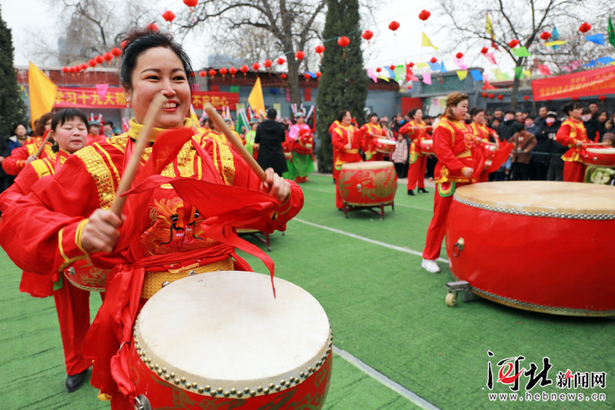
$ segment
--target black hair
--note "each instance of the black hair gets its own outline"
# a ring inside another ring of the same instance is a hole
[[[377,116],[375,117],[379,118],[378,114],[374,112],[370,113],[367,117],[367,118],[369,121],[372,117]]]
[[[473,107],[470,111],[469,113],[471,117],[472,118],[482,112],[485,112],[485,109],[478,107]]]
[[[175,42],[172,35],[153,29],[152,23],[145,28],[135,28],[130,31],[125,38],[126,44],[124,50],[120,73],[120,77],[122,84],[125,89],[132,89],[132,75],[137,63],[138,57],[144,52],[152,48],[161,47],[169,49],[174,52],[181,61],[189,84],[194,84],[195,80],[190,60],[187,54],[179,44]]]
[[[535,117],[531,115],[529,115],[525,118],[527,119],[531,119],[533,122],[535,119]]]
[[[570,112],[576,109],[583,108],[583,106],[581,103],[577,102],[574,102],[566,104],[561,108],[562,113],[563,113],[568,116]]]
[[[525,126],[523,124],[519,123],[515,123],[514,126],[515,124],[515,132],[519,132],[525,130]]]
[[[417,111],[419,110],[423,111],[422,110],[421,108],[415,108],[411,110],[410,110],[407,115],[412,119],[414,119],[414,115],[415,116]]]
[[[593,104],[598,105],[598,103],[594,101],[590,102],[589,101],[588,107]]]
[[[45,114],[44,114],[36,120],[35,120],[34,124],[33,135],[38,136],[43,136],[45,132],[45,126],[48,121],[52,118],[54,114],[50,112]]]
[[[523,114],[527,113],[530,114],[530,111],[528,110],[526,110],[522,112]]]
[[[104,125],[109,125],[112,129],[113,127],[113,122],[111,121],[106,121]]]
[[[603,110],[599,110],[596,114],[596,119],[598,119],[602,113],[606,113],[607,117],[607,122],[609,118],[609,114],[607,110],[605,109],[601,109]]]
[[[507,114],[511,114],[516,115],[516,113],[515,112],[511,110],[508,110],[504,112],[505,117]]]
[[[275,120],[277,117],[277,110],[272,108],[268,110],[266,115],[267,119],[271,120]]]
[[[56,132],[57,127],[62,126],[63,124],[76,118],[79,118],[85,125],[87,130],[89,130],[89,124],[87,116],[81,111],[77,109],[71,108],[66,108],[58,112],[53,116],[51,124],[51,130]],[[59,150],[59,146],[57,141],[53,141],[52,150],[57,153]]]
[[[26,133],[27,131],[27,126],[22,122],[18,122],[14,124],[13,123],[12,129],[12,133],[15,134],[15,132],[18,126],[21,125],[26,129]]]
[[[341,123],[343,119],[343,118],[347,115],[345,114],[350,112],[347,110],[342,110],[338,112],[337,117],[336,116],[337,121]]]

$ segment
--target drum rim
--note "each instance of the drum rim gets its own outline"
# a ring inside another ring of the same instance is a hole
[[[209,386],[226,391],[242,391],[247,388],[256,391],[258,395],[284,390],[302,382],[316,372],[322,367],[332,351],[332,334],[329,321],[323,308],[323,311],[329,327],[327,337],[308,361],[293,369],[278,374],[265,376],[259,379],[245,380],[239,381],[210,378],[192,373],[187,370],[180,369],[159,356],[158,352],[145,341],[140,328],[141,313],[135,322],[133,337],[134,337],[134,347],[141,360],[152,369],[165,369],[169,375],[173,374],[180,383],[189,385],[195,383],[199,386]],[[253,272],[233,271],[204,272],[204,274],[216,274],[234,272],[242,274],[257,274],[268,278],[268,275],[264,275]],[[276,283],[279,288],[283,281],[299,288],[297,285],[276,277]],[[177,283],[183,280],[196,278],[201,275],[193,275],[172,283]],[[273,390],[266,392],[266,387],[274,384]],[[319,302],[310,294],[304,290],[314,301]],[[286,383],[283,387],[282,380]],[[179,387],[184,388],[177,383]]]
[[[340,171],[345,170],[353,171],[358,170],[367,170],[380,169],[387,168],[385,169],[394,168],[393,162],[388,161],[361,161],[357,162],[346,163],[342,164]],[[356,164],[364,164],[361,166],[356,168]]]
[[[593,148],[589,147],[591,148],[586,148],[586,151],[589,152],[596,154],[604,154],[608,156],[615,156],[615,147],[601,148]]]

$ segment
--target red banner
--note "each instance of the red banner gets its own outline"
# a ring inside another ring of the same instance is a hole
[[[609,67],[560,76],[544,79],[532,81],[533,97],[535,101],[559,99],[568,99],[573,97],[596,96],[602,94],[610,94],[615,93],[615,66]]]
[[[104,96],[99,94],[96,88],[83,88],[57,87],[55,103],[54,108],[96,108],[119,109],[126,108],[125,94],[122,88],[108,88]],[[239,93],[215,92],[192,91],[192,103],[194,108],[198,110],[203,109],[203,105],[208,102],[212,104],[215,108],[219,110],[227,106],[232,110],[236,110],[236,104],[239,103]]]

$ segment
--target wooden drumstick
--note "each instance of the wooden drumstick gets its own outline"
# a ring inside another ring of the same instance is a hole
[[[49,131],[48,131],[41,145],[38,149],[34,156],[38,159],[39,156],[42,152],[44,148],[50,137],[51,132]]]
[[[210,119],[212,119],[216,126],[221,130],[232,145],[235,150],[256,174],[262,182],[266,182],[266,176],[264,171],[244,146],[242,142],[235,136],[215,109],[210,103],[205,103],[204,109],[208,114]]]
[[[145,149],[150,140],[150,136],[156,115],[157,115],[166,99],[162,94],[157,94],[152,101],[144,119],[142,128],[139,133],[137,143],[135,149],[123,174],[110,209],[119,217],[121,218],[122,211],[127,197],[120,197],[124,192],[128,191],[136,174],[139,164]]]
[[[584,143],[582,144],[583,146],[596,145],[598,146],[611,145],[605,142],[599,143],[592,142],[594,143]]]

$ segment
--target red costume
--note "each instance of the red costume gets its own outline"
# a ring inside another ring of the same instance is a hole
[[[260,257],[273,272],[273,262],[257,247],[239,239],[235,231],[236,226],[249,224],[263,231],[285,230],[287,221],[297,214],[303,204],[303,193],[297,185],[291,181],[291,194],[283,204],[259,190],[261,182],[242,159],[229,148],[213,139],[194,135],[193,129],[154,130],[158,144],[146,149],[136,179],[123,211],[127,218],[120,228],[120,236],[113,252],[88,254],[81,244],[81,231],[96,208],[110,208],[130,154],[134,151],[136,139],[142,126],[131,120],[130,132],[76,152],[53,177],[42,179],[32,188],[32,194],[20,200],[10,208],[0,221],[0,243],[15,263],[22,268],[42,275],[60,271],[77,260],[89,257],[100,268],[114,268],[107,277],[106,298],[88,334],[84,347],[86,356],[95,359],[91,383],[103,393],[111,396],[113,409],[133,409],[130,400],[136,390],[129,378],[127,364],[129,349],[119,349],[123,343],[130,343],[135,318],[144,301],[141,297],[149,280],[158,274],[180,274],[226,260],[232,260],[234,270],[248,270],[250,266],[234,252],[236,247]],[[191,121],[187,119],[184,126],[191,127]]]
[[[436,260],[440,255],[442,242],[445,234],[446,220],[456,187],[476,182],[484,164],[481,148],[476,145],[475,138],[471,131],[463,121],[451,121],[447,117],[443,117],[436,126],[433,133],[433,148],[438,161],[435,168],[435,174],[436,192],[434,198],[434,214],[427,232],[426,246],[423,252],[423,259]],[[468,167],[474,169],[474,174],[470,177],[463,176],[463,170]]]
[[[9,175],[18,175],[24,168],[27,165],[26,162],[29,157],[36,154],[43,140],[42,138],[30,138],[25,142],[23,146],[14,149],[9,157],[6,157],[2,164],[4,171]],[[52,143],[47,142],[38,159],[44,159],[49,157],[54,161],[57,155],[52,150]]]
[[[334,155],[333,176],[336,181],[336,206],[339,210],[343,208],[343,202],[339,191],[338,180],[339,171],[341,170],[341,166],[346,163],[362,162],[362,159],[359,153],[359,148],[362,143],[362,139],[356,127],[352,125],[348,125],[340,124],[334,131],[332,135],[332,143],[334,151]],[[346,148],[348,144],[352,145],[350,149]]]
[[[334,182],[336,179],[337,173],[335,169],[335,167],[337,151],[335,147],[333,147],[332,150],[332,155],[333,167],[332,171]],[[332,142],[333,140],[333,135],[336,128],[342,124],[337,120],[330,125],[328,131],[331,136]]]
[[[493,141],[499,142],[496,132],[492,129],[484,125],[474,122],[470,124],[470,127],[475,136],[481,141],[485,143],[491,143],[493,138]],[[483,145],[483,154],[486,160],[491,160],[496,152],[489,148],[492,146],[488,145]],[[489,172],[486,170],[482,171],[478,182],[488,182],[489,178]]]
[[[427,156],[421,153],[420,145],[421,141],[432,139],[428,133],[429,128],[423,121],[412,120],[398,130],[401,135],[408,135],[412,141],[410,148],[410,164],[408,174],[407,190],[414,190],[418,182],[418,186],[421,190],[425,188],[424,182],[427,163]],[[414,127],[419,128],[415,130],[412,128]]]
[[[75,375],[84,371],[92,366],[92,361],[85,358],[83,354],[83,343],[90,324],[89,291],[80,289],[64,278],[59,270],[44,276],[24,271],[20,285],[20,291],[29,294],[34,297],[44,298],[53,295],[57,311],[65,359],[66,371],[68,375]],[[31,193],[33,185],[42,178],[55,174],[70,155],[63,151],[59,151],[54,160],[50,157],[36,160],[27,165],[15,180],[14,184],[0,195],[0,211],[6,212],[12,204]],[[82,265],[74,266],[72,274],[81,275],[86,274],[90,271]]]
[[[90,146],[97,142],[102,142],[106,140],[108,138],[104,135],[96,135],[88,134],[87,137],[86,142],[86,146]]]
[[[583,148],[576,146],[577,142],[587,143],[591,142],[588,137],[583,122],[570,118],[563,122],[556,135],[556,139],[561,145],[568,146],[569,150],[561,158],[565,161],[563,177],[565,182],[584,182],[586,166],[583,162]]]
[[[368,122],[360,128],[365,132],[362,149],[366,156],[366,161],[383,161],[384,154],[376,150],[375,140],[380,137],[385,137],[386,133],[382,129],[379,124],[373,124],[372,122]]]

